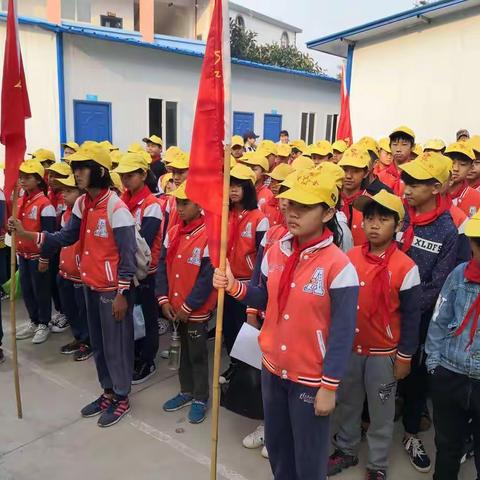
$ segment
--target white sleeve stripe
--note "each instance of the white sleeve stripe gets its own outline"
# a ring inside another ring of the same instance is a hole
[[[264,235],[260,244],[263,248],[266,246],[267,242],[267,233],[264,234],[266,235]]]
[[[465,233],[465,228],[466,224],[469,220],[469,218],[467,217],[458,228],[458,234],[460,235]]]
[[[400,291],[404,291],[410,289],[415,286],[420,285],[420,279],[418,267],[415,264],[405,276],[403,282],[401,286]]]
[[[80,205],[83,200],[83,197],[79,197],[76,201],[73,208],[72,213],[72,214],[76,215],[79,219],[82,219],[82,213]]]
[[[358,286],[359,284],[358,275],[352,263],[348,263],[337,275],[333,280],[330,286],[330,289]]]
[[[144,217],[152,217],[157,218],[161,220],[163,219],[163,215],[159,204],[157,203],[153,203],[145,208],[144,211]]]
[[[268,264],[268,251],[263,257],[261,265],[261,272],[264,276],[268,278],[269,265]]]
[[[0,201],[4,201],[6,200],[3,190],[0,189]]]
[[[256,230],[258,232],[266,232],[269,228],[269,222],[267,218],[263,218],[258,224]]]
[[[132,215],[127,209],[123,207],[124,208],[119,208],[114,211],[112,217],[112,229],[124,227],[134,226],[135,222]]]
[[[164,247],[167,248],[169,247],[169,236],[168,232],[165,236],[165,238],[163,244]]]
[[[209,256],[209,249],[207,244],[206,246],[203,253],[203,258],[208,258]]]
[[[41,212],[41,217],[56,217],[56,212],[53,206],[52,205],[48,205],[44,207]]]

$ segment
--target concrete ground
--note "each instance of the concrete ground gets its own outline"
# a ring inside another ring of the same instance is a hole
[[[8,302],[2,305],[5,333],[4,344],[7,360],[0,367],[0,480],[86,480],[142,480],[159,479],[166,480],[209,479],[210,431],[210,415],[202,425],[192,426],[186,420],[187,410],[167,414],[161,409],[162,403],[178,391],[177,373],[168,370],[166,361],[158,358],[156,375],[149,381],[133,388],[131,398],[132,412],[117,425],[107,429],[101,429],[96,426],[96,419],[81,419],[79,409],[97,396],[99,392],[93,360],[77,363],[71,357],[58,354],[60,346],[70,341],[70,331],[51,335],[47,342],[41,345],[34,345],[28,340],[18,341],[24,418],[18,421],[16,414],[12,369],[8,313]],[[256,428],[258,423],[221,409],[219,440],[219,478],[230,480],[266,480],[272,478],[268,462],[261,457],[260,450],[247,450],[241,446],[241,439]],[[389,479],[423,480],[431,478],[431,474],[419,474],[411,467],[400,445],[401,433],[397,424],[396,439],[392,452]],[[341,480],[358,480],[364,477],[363,466],[358,466],[334,478]],[[473,461],[469,461],[462,468],[460,480],[471,480],[475,478]],[[25,311],[21,301],[18,305],[18,325],[25,319]],[[433,452],[432,431],[424,436],[429,452]],[[167,347],[168,339],[165,335],[161,340],[161,348]],[[363,445],[360,465],[364,465],[365,444]]]

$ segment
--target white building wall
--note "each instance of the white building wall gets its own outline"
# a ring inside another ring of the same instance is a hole
[[[352,127],[355,139],[367,134],[380,139],[399,124],[406,124],[413,128],[420,143],[432,137],[439,137],[448,142],[454,141],[455,132],[462,127],[478,133],[480,129],[478,115],[480,108],[480,99],[478,81],[480,77],[480,63],[472,60],[478,57],[480,50],[480,14],[469,18],[461,19],[369,45],[355,47],[352,73],[351,96]]]
[[[73,138],[73,99],[85,99],[87,94],[98,95],[98,101],[112,102],[112,124],[113,142],[123,150],[131,142],[138,141],[148,133],[148,98],[157,98],[178,102],[178,144],[185,149],[189,149],[201,64],[201,59],[144,48],[124,45],[77,36],[64,35],[67,138]],[[257,134],[263,135],[263,115],[274,110],[283,115],[283,128],[288,129],[292,138],[298,138],[300,133],[301,112],[317,112],[316,139],[324,138],[325,132],[326,114],[338,113],[339,84],[234,65],[232,77],[232,110],[253,112],[255,116],[255,127]]]
[[[26,123],[27,153],[41,147],[51,149],[58,155],[60,138],[59,127],[58,92],[56,49],[56,38],[55,33],[46,31],[37,27],[21,24],[20,29],[20,41],[32,116]],[[4,45],[6,30],[6,22],[0,22],[0,45]],[[3,55],[0,55],[0,83],[3,73]],[[0,161],[4,162],[4,147],[0,143]]]

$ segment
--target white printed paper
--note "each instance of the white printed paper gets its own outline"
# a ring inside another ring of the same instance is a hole
[[[231,352],[231,357],[235,358],[257,369],[261,370],[262,360],[261,362],[262,354],[258,342],[258,338],[260,331],[247,323],[244,323],[237,337]]]

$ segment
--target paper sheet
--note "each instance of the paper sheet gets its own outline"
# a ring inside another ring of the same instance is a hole
[[[262,360],[261,362],[262,354],[258,342],[258,338],[260,331],[248,324],[244,323],[236,339],[230,355],[235,358],[257,369],[261,370]]]

